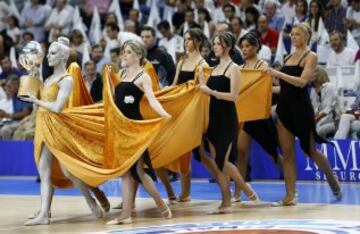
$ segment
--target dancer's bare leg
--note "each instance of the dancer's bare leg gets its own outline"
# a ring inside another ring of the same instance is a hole
[[[167,169],[165,168],[160,168],[156,170],[157,177],[158,176],[164,185],[168,196],[169,203],[172,204],[176,202],[176,196],[174,192],[173,188],[171,184],[168,176]]]
[[[238,156],[237,161],[237,167],[242,177],[242,178],[246,178],[247,171],[247,167],[250,155],[250,150],[252,138],[251,137],[248,133],[241,129],[239,129],[239,133],[237,145]],[[240,196],[241,190],[237,183],[235,183],[235,189],[234,198],[236,202],[240,202]]]
[[[113,220],[108,222],[107,225],[123,224],[127,224],[132,222],[131,216],[131,212],[133,204],[133,200],[135,195],[135,181],[132,177],[130,171],[127,171],[121,178],[122,193],[123,195],[122,210],[119,217]]]
[[[103,214],[100,208],[93,197],[91,196],[90,191],[88,186],[69,172],[62,164],[61,167],[61,168],[65,176],[71,180],[74,184],[77,188],[78,187],[81,192],[85,198],[86,201],[93,214],[98,218],[100,218],[104,215]]]
[[[102,208],[105,212],[108,212],[110,209],[110,204],[108,199],[104,193],[105,192],[101,191],[98,187],[89,187],[89,188],[94,194],[96,198],[100,204]]]
[[[53,157],[47,147],[43,145],[40,158],[38,167],[39,175],[41,180],[40,189],[40,202],[41,200],[40,210],[39,214],[33,219],[28,221],[23,224],[27,226],[40,225],[49,225],[49,216],[50,206],[52,198],[53,188],[51,181],[51,171],[52,167]]]

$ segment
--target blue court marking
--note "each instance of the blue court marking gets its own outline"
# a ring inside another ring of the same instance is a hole
[[[329,186],[323,182],[298,182],[297,187],[300,203],[314,203],[337,204],[360,205],[360,183],[342,183],[343,193],[343,200],[339,202],[335,201]],[[39,183],[35,182],[35,179],[13,178],[0,178],[0,195],[39,195]],[[276,182],[272,181],[266,182],[263,181],[259,182],[252,182],[251,184],[263,201],[275,201],[279,200],[284,196],[285,190],[283,182]],[[218,186],[212,183],[208,183],[207,180],[193,180],[191,184],[191,194],[193,199],[214,200],[219,200],[221,195]],[[110,180],[99,187],[110,197],[121,197],[121,188],[119,180]],[[81,195],[78,189],[75,188],[71,189],[56,189],[55,194],[57,195],[72,196],[79,196]],[[156,185],[162,197],[166,198],[167,196],[163,185],[159,181]],[[141,186],[136,196],[143,198],[148,198],[149,196]],[[172,183],[175,193],[178,195],[181,189],[180,182],[177,181]],[[242,196],[243,200],[247,200],[243,195]]]

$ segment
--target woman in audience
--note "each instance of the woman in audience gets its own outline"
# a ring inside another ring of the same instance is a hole
[[[315,113],[316,130],[321,137],[325,138],[330,134],[334,134],[336,130],[336,121],[338,118],[338,97],[336,87],[330,83],[328,76],[325,70],[318,66],[310,79],[312,88],[311,89],[310,96],[311,100]]]

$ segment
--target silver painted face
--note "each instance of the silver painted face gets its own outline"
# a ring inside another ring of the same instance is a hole
[[[51,43],[48,53],[47,57],[49,65],[49,66],[53,67],[59,65],[63,60],[63,54],[61,52],[61,47],[59,46],[55,43],[53,43],[52,45]]]

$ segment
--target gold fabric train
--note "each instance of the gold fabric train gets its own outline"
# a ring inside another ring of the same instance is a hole
[[[152,163],[154,168],[166,167],[179,172],[189,171],[190,157],[185,154],[200,144],[202,135],[206,130],[208,122],[209,102],[209,97],[201,93],[198,86],[191,82],[178,86],[168,88],[155,93],[157,98],[168,112],[172,115],[172,119],[166,122],[151,110],[145,97],[141,104],[141,110],[144,120],[133,120],[126,118],[118,109],[113,100],[114,87],[121,81],[111,67],[107,66],[104,70],[103,76],[104,84],[104,104],[95,104],[84,106],[75,106],[91,103],[78,68],[70,71],[75,80],[74,90],[68,104],[71,108],[64,109],[61,113],[54,113],[46,111],[38,112],[37,136],[35,140],[35,158],[38,163],[42,142],[46,145],[58,161],[62,163],[71,173],[89,185],[96,186],[109,179],[120,176],[127,171],[141,156],[144,150],[148,147]],[[57,163],[56,175],[51,182],[58,187],[68,187],[72,184],[65,179],[58,167]],[[58,88],[54,89],[52,97],[56,98]]]

